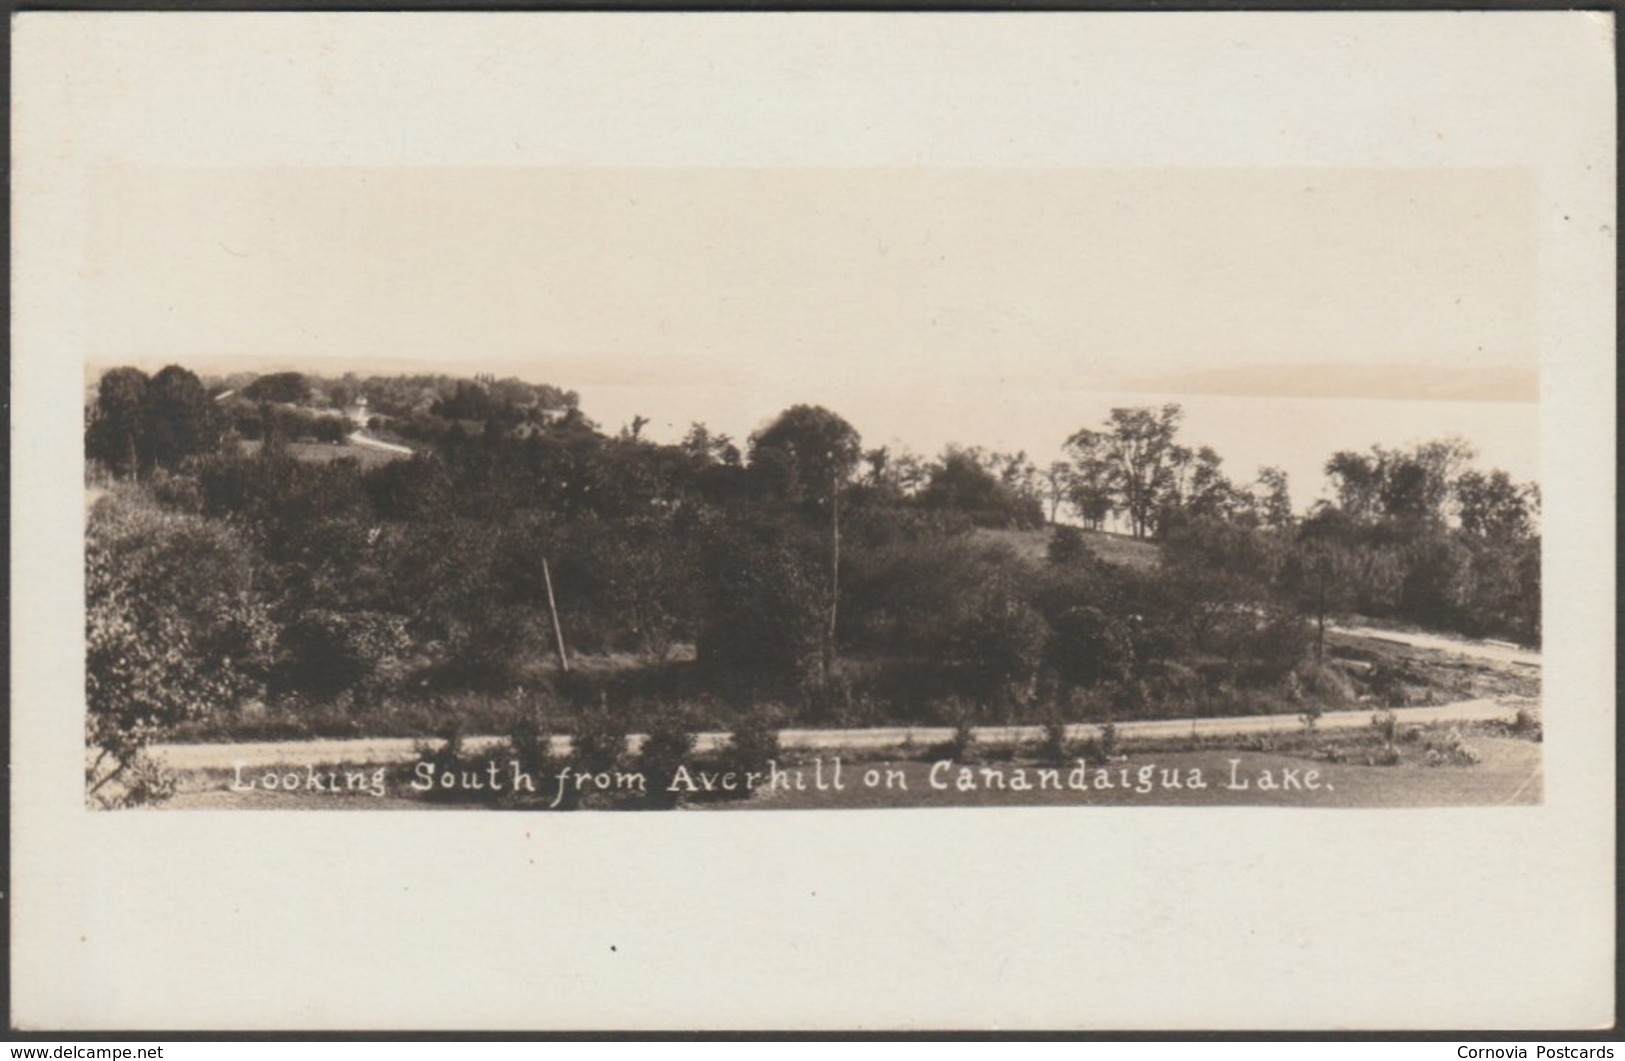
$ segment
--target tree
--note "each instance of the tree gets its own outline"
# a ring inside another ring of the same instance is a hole
[[[827,509],[830,529],[830,556],[827,597],[827,620],[821,654],[824,678],[832,677],[836,660],[836,636],[839,610],[840,546],[840,494],[857,465],[862,452],[860,434],[839,415],[819,406],[795,405],[781,414],[770,426],[751,437],[751,472],[759,472],[768,489],[801,506]]]
[[[1060,506],[1067,501],[1073,477],[1075,473],[1072,465],[1065,461],[1052,461],[1044,473],[1045,496],[1048,506],[1048,522],[1053,525],[1057,522]]]
[[[1002,481],[978,459],[978,451],[950,446],[931,470],[928,481],[919,495],[919,502],[924,508],[954,510],[966,513],[976,525],[989,527],[1029,529],[1043,523],[1042,503],[1035,497],[1024,496],[1009,484]]]
[[[1165,500],[1175,456],[1175,437],[1183,414],[1180,406],[1171,402],[1156,410],[1146,407],[1112,409],[1105,433],[1082,429],[1069,438],[1066,444],[1082,474],[1093,483],[1109,487],[1114,497],[1114,506],[1128,516],[1132,536],[1143,539],[1153,530],[1159,505]]]
[[[1331,483],[1336,496],[1336,504],[1343,514],[1357,522],[1373,521],[1381,511],[1379,502],[1383,478],[1383,467],[1379,460],[1353,451],[1338,451],[1327,461],[1324,470]]]
[[[1194,451],[1176,445],[1171,452],[1178,461],[1171,474],[1177,484],[1170,492],[1170,504],[1166,506],[1167,516],[1159,517],[1158,535],[1165,533],[1167,528],[1163,524],[1168,515],[1184,520],[1227,520],[1234,516],[1241,500],[1237,491],[1226,475],[1220,470],[1222,459],[1211,447],[1203,446]]]
[[[1538,503],[1538,495],[1531,484],[1518,486],[1505,471],[1499,469],[1487,474],[1476,471],[1465,472],[1457,480],[1455,486],[1461,530],[1473,538],[1499,541],[1517,540],[1531,533],[1535,508]]]
[[[97,460],[117,475],[133,476],[140,470],[141,454],[146,450],[144,407],[149,381],[145,373],[133,367],[120,367],[105,372],[98,383],[98,396],[87,425],[85,442],[87,458]]]
[[[174,365],[165,368],[152,377],[142,398],[142,439],[145,443],[143,463],[159,466],[172,466],[191,456],[217,451],[221,445],[224,428],[224,419],[196,375],[188,370]]]
[[[1313,619],[1316,627],[1315,654],[1317,661],[1323,660],[1326,628],[1330,619],[1349,610],[1354,603],[1357,557],[1344,543],[1328,537],[1304,536],[1286,557],[1281,574],[1281,583],[1302,612]]]
[[[860,434],[839,415],[818,406],[796,405],[780,414],[770,426],[750,437],[750,464],[766,492],[787,498],[794,503],[811,503],[821,508],[828,507],[841,486],[847,482],[859,461],[862,452]]]
[[[1325,467],[1336,493],[1338,508],[1357,522],[1372,523],[1384,518],[1406,521],[1445,523],[1461,468],[1477,454],[1471,445],[1459,438],[1451,437],[1424,443],[1408,450],[1391,450],[1375,444],[1367,455],[1345,450],[1334,454]]]
[[[1290,496],[1288,476],[1284,470],[1275,466],[1260,467],[1254,489],[1254,503],[1260,523],[1264,526],[1279,530],[1290,528],[1293,523],[1293,514]]]
[[[867,450],[863,454],[863,459],[869,468],[868,483],[872,486],[878,488],[888,484],[888,467],[892,456],[888,447],[883,446]]]
[[[746,683],[750,676],[765,675],[803,680],[812,676],[815,667],[828,659],[827,581],[821,575],[823,549],[816,532],[799,520],[786,519],[774,513],[746,510],[733,519],[708,521],[701,534],[701,590],[704,598],[697,647],[699,661],[731,682]]]
[[[305,404],[311,399],[312,389],[304,375],[298,372],[282,372],[260,376],[243,390],[242,395],[251,401],[287,404]]]
[[[1109,455],[1107,436],[1102,432],[1084,429],[1069,438],[1066,445],[1073,457],[1071,478],[1067,486],[1067,499],[1087,528],[1099,530],[1116,507],[1116,469]]]

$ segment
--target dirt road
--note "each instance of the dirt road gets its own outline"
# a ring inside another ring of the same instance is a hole
[[[1328,631],[1383,642],[1452,653],[1486,661],[1510,663],[1533,667],[1541,667],[1540,653],[1506,643],[1477,641],[1453,638],[1432,634],[1394,631],[1367,627],[1328,626]]]
[[[376,764],[415,760],[422,742],[415,739],[373,739],[221,744],[159,744],[150,749],[174,770],[249,768],[273,765]],[[949,741],[954,732],[948,727],[892,727],[876,729],[791,729],[780,732],[781,745],[787,750],[866,750],[927,745]],[[1117,723],[1118,739],[1148,740],[1296,731],[1303,725],[1296,715],[1270,715],[1192,720],[1156,720]],[[1510,719],[1516,709],[1486,698],[1433,707],[1400,708],[1395,712],[1402,724]],[[987,742],[1038,741],[1044,735],[1040,726],[994,726],[975,729],[976,740]],[[1359,728],[1370,724],[1372,710],[1329,712],[1320,718],[1321,729]],[[505,739],[496,735],[465,738],[465,749],[478,752],[500,745]],[[699,734],[696,749],[703,752],[721,746],[728,738],[726,733],[714,732]],[[1094,724],[1078,724],[1067,727],[1071,739],[1088,739],[1099,731]],[[562,754],[569,750],[569,737],[553,737],[554,752]],[[641,734],[628,738],[632,750],[642,745]]]

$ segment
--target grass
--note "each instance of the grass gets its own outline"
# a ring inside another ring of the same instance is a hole
[[[287,447],[290,456],[299,461],[307,463],[323,463],[346,459],[356,459],[364,469],[387,464],[393,461],[406,458],[405,454],[345,444],[302,442],[288,442]],[[241,455],[252,456],[257,454],[262,444],[256,440],[245,440],[239,443]]]
[[[1512,738],[1492,737],[1475,740],[1483,760],[1473,767],[1430,766],[1417,754],[1390,766],[1314,760],[1286,753],[1222,749],[1141,751],[1105,768],[1092,761],[1086,771],[1087,790],[1040,788],[1022,791],[988,785],[984,767],[1010,786],[1019,770],[1030,784],[1038,784],[1040,764],[1029,759],[966,765],[976,786],[962,792],[955,783],[962,767],[934,768],[944,790],[931,785],[934,764],[915,760],[843,763],[844,791],[782,791],[759,794],[746,802],[706,804],[708,809],[796,810],[931,807],[1100,806],[1166,806],[1409,807],[1540,803],[1540,745]],[[1312,770],[1317,788],[1260,789],[1266,775],[1278,785],[1290,774],[1301,787]],[[1201,790],[1184,786],[1197,771],[1208,786]],[[1103,769],[1112,788],[1093,787]],[[1060,784],[1064,785],[1071,768],[1059,768]],[[1182,787],[1164,786],[1170,777],[1178,777]],[[866,776],[883,782],[872,787],[863,783]],[[1247,782],[1247,788],[1231,787],[1233,773],[1237,782]],[[888,778],[901,781],[888,789],[884,783]]]
[[[1101,531],[1082,530],[1080,532],[1087,547],[1104,562],[1144,570],[1154,567],[1159,562],[1160,550],[1154,543],[1135,539],[1130,536]],[[978,528],[974,533],[981,540],[1007,545],[1022,559],[1032,563],[1046,563],[1048,546],[1052,532],[1051,527],[1035,530],[1013,530]]]

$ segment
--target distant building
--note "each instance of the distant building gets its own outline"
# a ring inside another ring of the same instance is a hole
[[[363,395],[358,395],[353,405],[345,410],[344,414],[347,419],[357,427],[365,427],[370,417],[367,398]]]

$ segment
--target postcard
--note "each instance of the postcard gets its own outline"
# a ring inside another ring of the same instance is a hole
[[[13,1020],[23,1028],[1585,1029],[1612,1024],[1614,155],[1612,20],[1592,13],[381,13],[29,13],[14,20]]]

